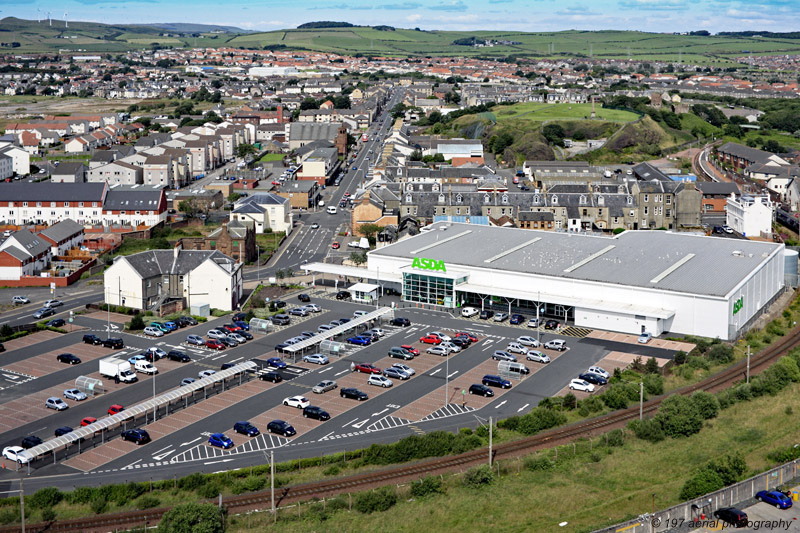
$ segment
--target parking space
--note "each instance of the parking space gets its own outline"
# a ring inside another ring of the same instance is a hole
[[[64,400],[69,407],[76,406],[78,402],[64,398],[63,393],[66,389],[74,388],[74,382],[67,382],[12,400],[0,405],[0,433],[7,431],[56,413],[56,411],[45,407],[45,400],[50,397],[58,397]],[[60,425],[68,425],[79,424],[79,420],[72,420],[69,409],[59,413],[59,419],[65,421]],[[82,403],[92,400],[93,396],[88,396]]]
[[[4,343],[6,353],[16,349],[32,346],[54,338],[60,337],[63,334],[48,330],[37,332],[29,335],[11,340]]]
[[[131,316],[119,313],[110,313],[102,311],[96,311],[94,312],[85,314],[83,316],[105,322],[111,321],[109,322],[119,325],[123,325],[131,320]]]
[[[652,338],[646,345],[646,346],[668,350],[677,351],[681,350],[688,353],[696,346],[692,343],[656,338]],[[605,331],[595,330],[586,336],[593,338],[601,339],[616,342],[620,342],[632,344],[638,344],[639,337],[635,335]]]
[[[7,371],[13,372],[18,374],[38,378],[53,373],[69,366],[56,360],[57,356],[63,353],[70,353],[81,359],[81,365],[90,364],[90,362],[108,355],[112,353],[108,348],[82,343],[76,343],[57,350],[55,350],[0,367],[0,372]]]

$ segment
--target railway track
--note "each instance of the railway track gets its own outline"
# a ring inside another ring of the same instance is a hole
[[[386,485],[407,483],[426,475],[436,475],[462,471],[472,466],[486,462],[489,452],[485,449],[477,449],[454,456],[431,459],[372,472],[357,474],[343,478],[320,481],[275,489],[275,503],[277,507],[315,498],[326,498],[370,489]],[[493,460],[513,458],[541,449],[567,443],[577,438],[602,433],[623,426],[637,417],[639,412],[637,406],[551,430],[529,437],[496,445],[493,450]],[[112,514],[86,518],[28,525],[25,532],[103,532],[156,524],[168,508]],[[746,372],[746,360],[742,360],[728,368],[698,383],[670,393],[688,395],[700,390],[716,392],[743,380]],[[750,375],[758,374],[791,349],[800,345],[800,325],[774,345],[750,358]],[[260,509],[268,509],[272,503],[269,490],[257,493],[223,498],[223,505],[233,514]],[[643,415],[653,415],[667,396],[650,399],[643,406]],[[19,527],[1,527],[0,533],[19,532]]]

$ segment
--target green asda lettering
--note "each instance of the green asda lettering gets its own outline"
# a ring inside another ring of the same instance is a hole
[[[424,258],[417,258],[415,257],[412,262],[412,268],[417,268],[419,269],[446,272],[445,264],[443,260],[439,260]]]
[[[740,297],[739,299],[734,302],[733,309],[733,313],[731,314],[735,315],[742,309],[743,305],[743,297]]]

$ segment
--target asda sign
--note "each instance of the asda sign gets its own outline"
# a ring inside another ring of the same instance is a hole
[[[446,272],[445,262],[441,260],[430,259],[426,258],[419,258],[415,257],[412,262],[412,268],[434,271]]]
[[[733,313],[731,314],[735,315],[743,308],[743,296],[734,302],[733,309]]]

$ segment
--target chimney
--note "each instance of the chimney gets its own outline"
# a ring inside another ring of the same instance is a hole
[[[178,242],[173,249],[174,259],[175,260],[177,261],[179,254],[179,253],[182,248],[182,243],[183,242],[179,241]]]

